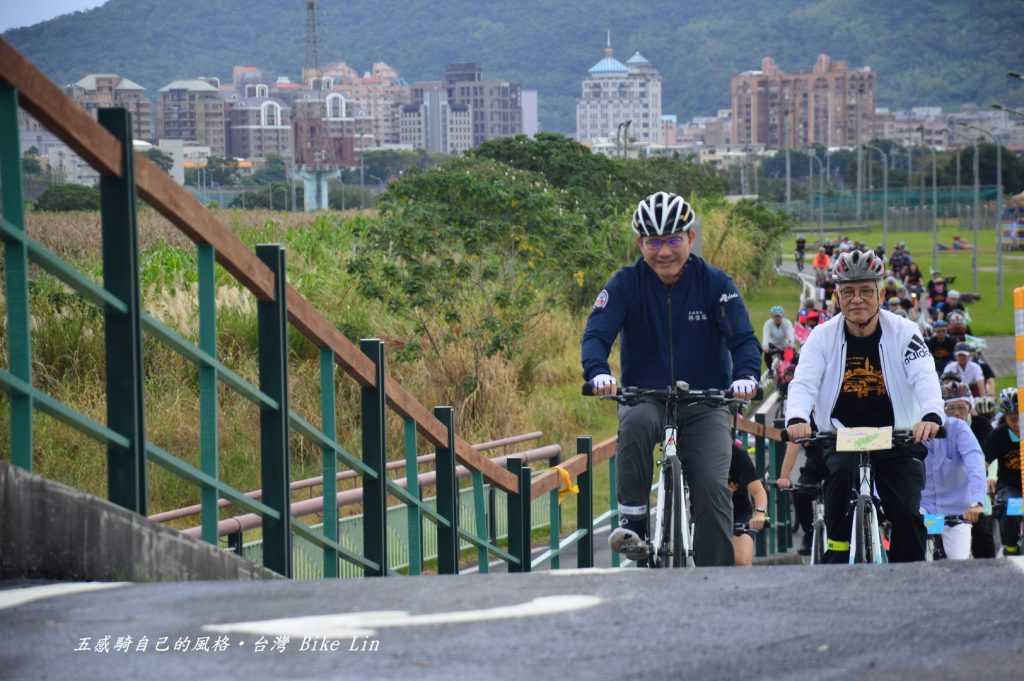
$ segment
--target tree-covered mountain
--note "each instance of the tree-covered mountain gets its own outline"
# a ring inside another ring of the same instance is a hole
[[[663,110],[686,118],[729,106],[729,79],[738,71],[759,68],[761,58],[770,54],[784,71],[808,70],[822,51],[853,66],[870,65],[877,73],[879,106],[940,105],[953,108],[965,102],[1019,104],[1024,103],[1024,83],[1006,80],[1006,70],[1024,70],[1021,0],[638,0],[634,2],[525,0],[498,3],[469,0],[320,0],[320,62],[343,61],[364,70],[377,60],[394,65],[409,81],[440,78],[447,62],[481,62],[486,76],[514,80],[539,91],[542,128],[573,133],[576,101],[587,69],[602,57],[606,29],[611,29],[616,56],[623,61],[638,49],[661,71],[664,81]],[[143,84],[151,97],[171,79],[204,75],[228,77],[233,64],[250,64],[297,79],[304,58],[305,2],[298,0],[111,0],[98,9],[67,15],[30,27],[11,30],[2,35],[59,83],[71,82],[90,72],[115,72]]]

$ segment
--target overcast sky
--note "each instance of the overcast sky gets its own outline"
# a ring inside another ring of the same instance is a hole
[[[107,0],[0,0],[0,32],[17,27],[29,26],[67,13],[93,8],[103,4]]]

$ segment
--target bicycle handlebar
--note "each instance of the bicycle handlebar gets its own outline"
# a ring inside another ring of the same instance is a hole
[[[827,432],[812,432],[811,437],[792,439],[787,429],[782,429],[780,432],[781,441],[804,445],[823,445],[834,444],[837,439],[837,434],[835,431]],[[893,446],[903,446],[913,443],[913,435],[911,430],[894,430],[892,436]],[[944,426],[940,426],[934,438],[946,438],[946,431]]]
[[[763,390],[759,385],[754,396],[748,399],[735,398],[731,389],[722,390],[718,389],[694,390],[678,386],[674,388],[664,388],[660,389],[633,387],[618,387],[615,395],[599,396],[617,401],[621,403],[629,403],[637,400],[642,397],[650,397],[663,401],[674,399],[678,401],[695,403],[699,402],[742,403],[763,399]],[[582,384],[581,393],[585,396],[595,396],[593,383],[588,381]]]

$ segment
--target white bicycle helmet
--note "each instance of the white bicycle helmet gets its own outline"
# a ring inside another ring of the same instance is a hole
[[[866,251],[854,250],[853,251],[840,253],[837,257],[832,269],[833,278],[836,283],[865,281],[880,281],[883,277],[885,269],[884,262],[870,250]]]
[[[632,226],[635,233],[640,236],[661,236],[678,233],[686,233],[692,228],[696,221],[696,216],[691,206],[681,196],[668,192],[657,192],[640,201],[633,215]]]

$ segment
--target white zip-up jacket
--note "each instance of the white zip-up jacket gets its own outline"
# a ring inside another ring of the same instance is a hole
[[[882,332],[878,346],[884,383],[893,407],[895,430],[909,429],[927,414],[932,413],[945,421],[941,387],[933,359],[914,322],[881,309],[879,319]],[[809,423],[812,410],[818,428],[825,433],[836,429],[831,416],[840,391],[846,360],[847,348],[843,314],[839,314],[813,330],[801,351],[794,378],[789,386],[786,407],[786,423],[797,417]]]

